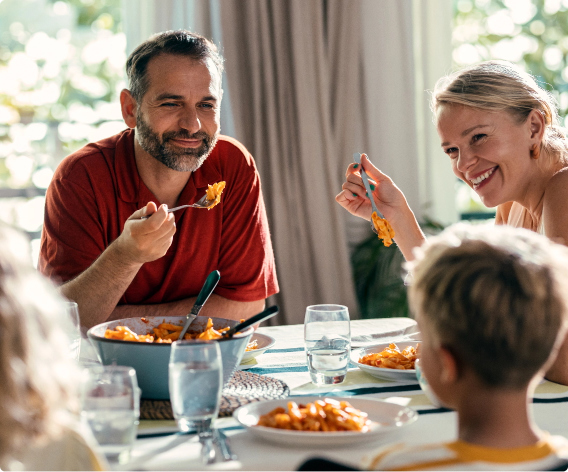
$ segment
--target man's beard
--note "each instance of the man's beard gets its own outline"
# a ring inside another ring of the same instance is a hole
[[[139,111],[137,117],[136,132],[138,141],[142,149],[169,168],[177,171],[186,172],[193,172],[200,168],[217,142],[217,135],[211,136],[203,131],[199,131],[191,135],[185,130],[167,132],[163,134],[161,140],[157,133],[143,119]],[[169,141],[173,139],[198,139],[202,140],[202,145],[197,148],[185,148],[177,146]]]

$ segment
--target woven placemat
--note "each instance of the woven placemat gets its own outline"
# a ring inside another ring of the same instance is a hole
[[[290,392],[289,387],[282,381],[274,378],[245,371],[236,371],[235,373],[223,391],[220,407],[219,416],[231,416],[234,410],[243,405],[253,402],[263,400],[284,398],[288,396]],[[146,400],[142,399],[140,407],[140,419],[174,419],[172,411],[170,400]]]

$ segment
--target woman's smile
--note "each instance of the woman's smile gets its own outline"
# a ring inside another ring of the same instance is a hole
[[[490,181],[491,181],[495,171],[500,167],[496,166],[483,172],[474,178],[471,178],[470,181],[474,190],[476,190],[486,185]]]

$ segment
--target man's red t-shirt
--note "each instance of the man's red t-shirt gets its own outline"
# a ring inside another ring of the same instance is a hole
[[[143,265],[121,299],[120,304],[155,304],[175,301],[197,295],[210,271],[219,270],[222,277],[214,293],[234,301],[253,301],[264,299],[278,291],[273,252],[258,173],[253,158],[238,141],[221,135],[215,147],[202,166],[192,174],[178,201],[178,205],[194,203],[205,194],[208,184],[226,181],[220,204],[211,209],[186,208],[175,212],[176,230],[172,244],[163,257]],[[150,201],[160,204],[140,178],[134,158],[134,130],[126,130],[120,134],[85,147],[65,158],[58,167],[47,192],[39,265],[40,272],[61,283],[72,279],[89,267],[94,261],[120,234],[128,217]]]

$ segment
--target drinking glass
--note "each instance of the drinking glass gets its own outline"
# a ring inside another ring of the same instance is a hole
[[[221,353],[218,342],[199,342],[191,341],[177,341],[172,344],[169,365],[169,384],[170,398],[174,417],[181,432],[187,432],[193,429],[197,431],[202,448],[201,456],[204,463],[208,464],[215,461],[215,452],[212,442],[213,437],[212,422],[218,415],[220,401],[223,384]]]
[[[193,429],[208,428],[218,413],[222,387],[222,368],[220,348],[217,342],[176,341],[172,345],[169,364],[169,389],[173,413],[179,428],[183,433]]]
[[[138,388],[135,370],[131,367],[119,366],[92,366],[84,370],[85,374],[82,387],[82,406],[81,417],[83,422],[89,425],[100,447],[101,451],[110,462],[125,463],[129,461],[131,451],[136,437],[139,420],[140,389]]]
[[[344,381],[350,356],[350,324],[348,308],[343,305],[309,305],[306,310],[304,329],[305,344],[308,367],[312,382],[318,385],[336,384]]]
[[[80,322],[78,307],[78,303],[71,301],[65,302],[67,315],[70,319],[72,324],[67,334],[70,339],[70,356],[72,359],[79,360],[80,356],[81,339]]]

